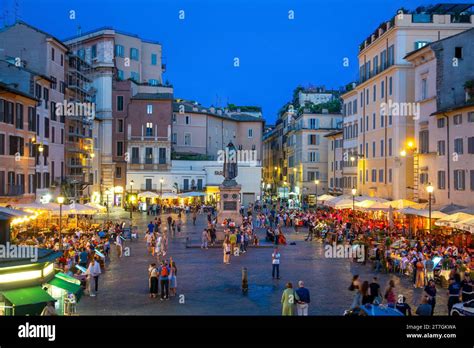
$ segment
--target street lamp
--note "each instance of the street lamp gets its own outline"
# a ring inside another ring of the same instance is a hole
[[[163,210],[163,198],[162,200],[163,189],[162,191],[164,179],[162,177],[160,180],[160,203],[161,205],[160,214]]]
[[[106,196],[106,200],[107,212],[107,219],[109,222],[109,199],[110,191],[108,188],[105,192]]]
[[[318,202],[317,203],[318,195],[318,186],[320,182],[317,178],[315,181],[315,191],[316,197],[315,210],[317,210],[317,206]]]
[[[132,220],[133,205],[131,197],[131,194],[133,194],[133,190],[134,180],[131,180],[130,183],[130,193],[129,197],[130,209],[130,220]]]
[[[432,208],[432,194],[434,190],[434,187],[433,187],[430,182],[426,188],[427,193],[428,191],[429,197],[429,232],[431,233],[432,226],[431,222]]]
[[[357,191],[355,187],[353,187],[351,191],[353,199],[353,215],[355,211],[355,198]]]
[[[62,206],[65,200],[66,199],[62,196],[58,196],[60,197],[57,197],[57,201],[59,204],[60,209],[59,226],[59,250],[63,250],[62,234],[61,235],[62,227]]]

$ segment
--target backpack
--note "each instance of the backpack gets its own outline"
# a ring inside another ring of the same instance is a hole
[[[169,274],[168,268],[164,266],[161,268],[160,275],[163,277],[167,277]]]

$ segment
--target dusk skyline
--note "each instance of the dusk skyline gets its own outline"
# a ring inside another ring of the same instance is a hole
[[[224,106],[228,103],[240,105],[255,105],[263,107],[263,114],[268,124],[274,124],[279,109],[291,98],[293,89],[299,85],[323,85],[328,89],[341,87],[357,78],[358,66],[357,61],[358,45],[382,22],[391,18],[400,7],[414,9],[419,6],[438,3],[435,1],[409,1],[383,2],[371,0],[353,1],[252,1],[246,0],[236,3],[209,0],[201,1],[184,0],[176,2],[164,1],[104,1],[101,7],[114,9],[104,13],[96,10],[95,2],[90,0],[61,2],[50,0],[42,1],[39,8],[37,1],[23,0],[19,2],[18,18],[62,39],[76,35],[80,25],[82,33],[106,26],[137,35],[144,39],[161,42],[163,49],[163,62],[167,65],[163,81],[169,81],[174,87],[175,97],[197,101],[205,106]],[[14,0],[4,0],[9,12],[9,23],[14,19]],[[76,20],[69,19],[70,10],[75,10]],[[234,67],[234,58],[239,58],[241,67]],[[343,67],[343,60],[349,57],[349,67]],[[290,9],[294,11],[294,20],[288,19]],[[184,19],[179,19],[180,10],[184,10]],[[350,27],[351,38],[346,39]]]

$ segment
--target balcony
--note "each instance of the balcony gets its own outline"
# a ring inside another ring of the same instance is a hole
[[[142,184],[140,187],[141,191],[155,191],[159,190],[159,188],[157,184]]]

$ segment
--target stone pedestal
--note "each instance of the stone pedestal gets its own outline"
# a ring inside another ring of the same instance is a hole
[[[241,186],[232,180],[232,182],[225,182],[219,186],[220,192],[220,199],[218,213],[218,223],[216,227],[217,233],[217,240],[224,240],[224,228],[221,223],[226,219],[230,219],[235,222],[237,226],[241,225],[242,219],[240,212],[240,196]]]

